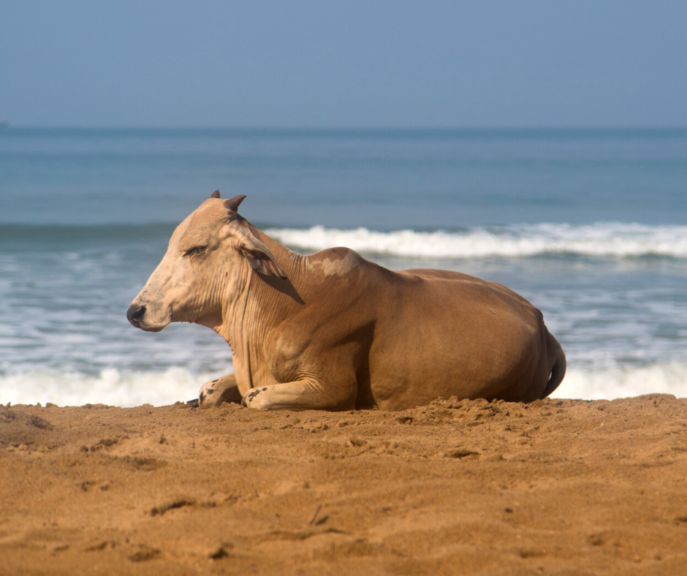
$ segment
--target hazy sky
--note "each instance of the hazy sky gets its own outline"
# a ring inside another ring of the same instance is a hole
[[[687,1],[579,0],[572,1],[482,0],[396,0],[152,1],[0,0],[0,109],[14,126],[259,126],[263,127],[660,126],[687,126]]]

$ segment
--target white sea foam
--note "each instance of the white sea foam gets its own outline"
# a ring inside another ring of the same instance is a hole
[[[0,376],[0,403],[31,404],[51,402],[61,406],[77,406],[89,403],[101,403],[114,406],[129,407],[148,403],[157,406],[167,405],[196,398],[201,383],[220,375],[211,373],[195,375],[182,368],[172,368],[162,372],[144,372],[124,374],[114,369],[103,370],[97,377],[82,374],[39,371]],[[687,364],[658,364],[637,368],[619,368],[600,370],[569,369],[565,379],[551,397],[594,400],[622,398],[654,393],[666,393],[681,397],[687,397]]]
[[[171,368],[165,371],[153,372],[122,373],[115,369],[105,369],[95,376],[74,372],[63,372],[38,370],[0,376],[0,403],[30,404],[51,402],[60,406],[76,406],[99,403],[116,406],[127,407],[149,404],[160,406],[196,398],[201,384],[212,378],[217,378],[219,374],[204,374],[194,375],[184,368]]]
[[[661,256],[687,258],[687,226],[659,225],[655,226],[627,223],[597,223],[590,225],[578,225],[541,223],[503,226],[499,227],[477,227],[455,232],[438,231],[426,232],[403,230],[388,232],[377,232],[362,228],[345,230],[315,226],[308,229],[272,229],[265,231],[281,242],[294,247],[307,250],[320,250],[336,246],[345,246],[364,253],[384,254],[396,256],[438,258],[473,258],[495,256],[507,257],[530,256],[544,254],[567,253],[601,257],[620,257]]]
[[[687,365],[678,363],[659,363],[642,367],[618,367],[598,370],[569,368],[564,380],[556,391],[551,396],[555,398],[567,398],[593,400],[622,398],[654,393],[661,393],[672,394],[678,397],[687,397]]]

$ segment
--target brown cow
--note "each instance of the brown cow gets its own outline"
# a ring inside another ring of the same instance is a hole
[[[200,406],[217,406],[223,401],[240,401],[249,408],[345,410],[360,407],[400,410],[428,403],[440,397],[480,398],[530,402],[550,395],[562,381],[566,367],[565,353],[548,330],[538,309],[504,286],[456,272],[424,269],[394,272],[368,261],[348,248],[332,248],[306,257],[292,252],[250,224],[236,212],[244,196],[223,201],[216,192],[178,226],[170,240],[166,254],[128,310],[127,317],[134,326],[157,333],[171,322],[187,321],[210,327],[230,344],[236,373],[202,385]]]

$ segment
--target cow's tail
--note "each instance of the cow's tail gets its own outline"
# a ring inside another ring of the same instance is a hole
[[[552,337],[552,339],[557,349],[553,365],[551,369],[551,374],[547,384],[541,396],[542,399],[547,397],[556,390],[564,378],[566,372],[567,364],[565,353],[559,343]]]

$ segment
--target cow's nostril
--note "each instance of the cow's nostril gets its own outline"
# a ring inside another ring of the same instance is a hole
[[[136,327],[140,327],[140,322],[145,313],[146,309],[145,305],[131,305],[127,312],[127,318],[131,324]]]

